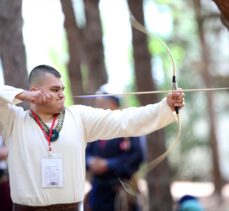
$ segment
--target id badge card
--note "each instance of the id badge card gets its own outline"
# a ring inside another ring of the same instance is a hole
[[[52,154],[47,157],[48,158],[43,158],[42,161],[42,167],[41,165],[42,171],[42,187],[45,188],[62,188],[63,186],[63,159],[62,155],[56,154]]]

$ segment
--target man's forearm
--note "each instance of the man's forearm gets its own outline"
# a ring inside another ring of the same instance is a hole
[[[29,91],[25,90],[24,91],[15,96],[15,98],[19,100],[24,101],[31,103],[38,104],[44,104],[50,101],[51,100],[51,96],[40,90]]]
[[[31,97],[30,96],[29,91],[24,90],[24,91],[16,95],[15,98],[22,101],[26,101],[29,102]]]
[[[2,101],[2,103],[19,103],[20,101],[19,99],[15,98],[16,96],[24,91],[23,89],[19,89],[11,86],[3,85],[4,86],[0,86],[0,98]]]

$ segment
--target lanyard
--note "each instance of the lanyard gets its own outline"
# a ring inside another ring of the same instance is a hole
[[[31,112],[36,122],[43,132],[47,141],[48,141],[49,151],[50,153],[51,151],[51,146],[50,141],[52,136],[52,132],[56,121],[58,115],[55,115],[51,125],[51,127],[49,131],[49,135],[46,134],[46,132],[43,127],[37,115],[34,111],[31,110]]]

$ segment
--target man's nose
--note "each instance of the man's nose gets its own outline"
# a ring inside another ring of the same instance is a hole
[[[64,98],[65,97],[64,92],[65,91],[60,90],[62,91],[59,91],[58,95],[60,98]]]

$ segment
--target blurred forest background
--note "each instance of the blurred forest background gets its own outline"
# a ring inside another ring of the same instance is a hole
[[[172,65],[167,52],[157,39],[162,39],[169,46],[176,62],[178,85],[184,89],[193,88],[216,87],[229,87],[229,7],[228,0],[128,0],[9,0],[0,0],[0,63],[1,83],[26,89],[26,82],[29,72],[34,66],[45,63],[53,66],[62,72],[66,86],[67,106],[73,103],[92,104],[88,101],[72,97],[83,94],[93,94],[103,84],[108,83],[114,92],[162,90],[171,89]],[[224,199],[223,191],[229,180],[229,110],[228,91],[186,93],[186,108],[181,112],[182,126],[181,141],[169,157],[149,173],[146,178],[148,190],[148,206],[150,211],[166,210],[172,210],[174,202],[170,188],[174,181],[208,182],[213,184],[213,193],[219,199]],[[176,124],[164,129],[147,136],[147,163],[161,154],[173,143],[176,133]],[[137,106],[157,102],[165,95],[140,95],[125,97],[123,106]],[[129,11],[131,11],[135,18],[151,32],[152,36],[148,36],[132,28],[129,19]]]

